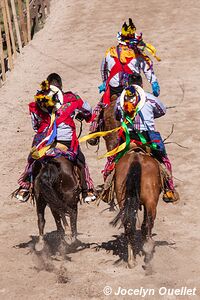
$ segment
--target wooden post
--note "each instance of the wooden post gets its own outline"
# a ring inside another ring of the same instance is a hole
[[[0,56],[1,62],[2,76],[2,80],[5,81],[6,79],[5,66],[4,61],[4,57],[3,44],[2,35],[1,24],[0,27]]]
[[[16,48],[15,44],[15,40],[13,32],[11,19],[10,15],[10,11],[8,3],[8,0],[4,0],[5,2],[6,11],[8,22],[10,34],[12,47],[13,52],[14,56],[15,59],[17,56]]]
[[[29,0],[26,0],[26,6],[27,20],[27,34],[28,42],[32,41],[31,40],[31,24],[30,15],[30,11]]]
[[[45,0],[45,2],[47,10],[47,14],[50,14],[50,1],[49,0]]]
[[[21,27],[22,34],[24,45],[27,45],[27,32],[25,22],[23,11],[23,7],[22,0],[19,0],[17,1],[18,5],[18,11],[20,23],[20,27]]]
[[[38,12],[39,6],[39,0],[35,0],[35,7],[36,11],[35,20],[35,30],[38,31],[39,17],[38,15],[39,11]]]
[[[19,51],[22,52],[22,46],[20,34],[19,27],[17,19],[16,9],[14,0],[10,0],[11,2],[12,11],[14,20],[15,27],[17,38],[18,43]]]
[[[32,0],[34,1],[30,2],[29,6],[30,10],[31,31],[31,36],[32,38],[36,30],[36,18],[38,15],[38,9],[37,2],[38,4],[37,0]]]
[[[43,0],[40,2],[41,6],[42,17],[42,21],[44,24],[45,16],[45,4]]]
[[[1,0],[1,5],[3,17],[4,28],[6,37],[7,50],[8,54],[8,59],[10,70],[14,69],[13,68],[12,54],[11,47],[9,31],[7,17],[6,11],[5,4],[4,0]]]

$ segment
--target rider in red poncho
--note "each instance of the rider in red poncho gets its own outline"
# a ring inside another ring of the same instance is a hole
[[[62,81],[60,76],[55,73],[51,73],[41,85],[41,91],[38,91],[35,97],[35,101],[29,104],[29,109],[31,116],[32,124],[33,128],[36,133],[33,140],[31,153],[28,158],[28,163],[24,172],[21,176],[18,182],[20,186],[14,196],[21,201],[27,201],[30,194],[32,165],[36,159],[42,159],[48,156],[56,156],[59,150],[51,145],[58,145],[58,148],[62,148],[62,154],[77,164],[81,172],[82,195],[84,202],[89,202],[95,200],[94,187],[84,156],[80,148],[76,134],[76,128],[74,120],[75,114],[78,119],[90,121],[92,113],[91,107],[87,102],[82,100],[79,96],[71,92],[64,93],[62,90]]]

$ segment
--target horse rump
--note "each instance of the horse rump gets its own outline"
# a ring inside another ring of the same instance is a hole
[[[126,226],[130,226],[131,230],[133,231],[135,230],[136,220],[137,213],[140,205],[140,193],[141,171],[141,165],[139,161],[135,159],[130,165],[128,173],[126,178],[125,189],[126,187],[125,195],[125,199],[123,207],[118,214],[113,220],[110,224],[114,226],[116,226],[121,219],[122,224]]]
[[[64,210],[64,204],[62,200],[63,196],[61,188],[62,180],[61,167],[59,161],[58,163],[55,159],[51,159],[49,160],[44,162],[40,162],[38,161],[34,167],[33,173],[35,177],[34,183],[34,187],[33,192],[35,197],[37,195],[36,199],[41,196],[42,198],[50,207],[52,209],[59,212]]]

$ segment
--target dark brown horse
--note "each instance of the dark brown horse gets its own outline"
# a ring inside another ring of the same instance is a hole
[[[33,195],[36,201],[37,214],[38,218],[39,238],[39,242],[36,249],[39,250],[43,247],[43,241],[45,221],[45,209],[48,204],[54,217],[57,228],[58,233],[62,234],[66,234],[68,239],[75,239],[77,235],[77,205],[79,200],[80,188],[78,176],[77,172],[73,163],[63,157],[58,158],[50,159],[46,162],[36,161],[33,168]],[[68,215],[70,219],[70,228],[66,219],[66,215]]]
[[[116,218],[111,223],[115,226],[120,219],[125,227],[125,235],[127,236],[128,246],[128,265],[131,269],[136,263],[136,253],[134,244],[134,240],[136,229],[136,221],[138,209],[143,206],[144,212],[144,216],[141,229],[143,238],[147,241],[144,248],[146,255],[146,262],[148,262],[152,256],[154,245],[152,238],[152,230],[156,216],[156,209],[160,194],[162,190],[162,185],[161,174],[159,164],[154,158],[142,152],[135,152],[134,150],[126,153],[119,161],[116,165],[115,172],[115,192],[120,211]],[[114,112],[115,100],[104,110],[104,130],[109,130],[119,126],[119,122],[115,121]],[[105,137],[106,144],[108,151],[109,151],[116,147],[117,141],[117,133],[113,133]]]

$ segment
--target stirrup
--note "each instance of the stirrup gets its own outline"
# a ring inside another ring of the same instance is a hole
[[[20,188],[22,189],[20,189],[15,193],[14,197],[20,201],[21,202],[27,202],[30,196],[30,191],[26,189]]]
[[[94,193],[92,192],[88,192],[87,196],[83,198],[83,202],[86,203],[92,202],[96,200],[96,197]]]
[[[163,195],[163,201],[167,203],[172,203],[177,202],[180,198],[178,192],[176,190],[172,191],[173,190],[167,190]]]

